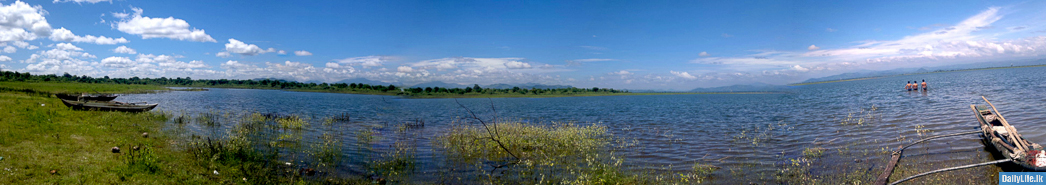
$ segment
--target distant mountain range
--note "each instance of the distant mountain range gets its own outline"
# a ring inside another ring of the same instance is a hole
[[[806,80],[800,83],[818,82],[851,79],[888,76],[906,74],[939,71],[959,70],[985,68],[1036,65],[1046,64],[1046,59],[1039,59],[1041,60],[1021,61],[999,62],[988,62],[942,66],[922,68],[902,68],[890,70],[878,71],[865,70],[856,72],[845,73],[829,76],[817,78],[813,78]]]
[[[752,83],[754,84],[738,85],[724,86],[720,87],[702,88],[697,88],[690,91],[691,92],[777,92],[790,90],[788,86],[780,85],[774,85],[762,83]]]
[[[472,85],[459,84],[453,83],[447,83],[439,81],[435,81],[431,82],[428,82],[414,85],[410,86],[411,88],[416,87],[423,87],[421,88],[427,87],[431,87],[452,88],[459,88],[472,87]]]

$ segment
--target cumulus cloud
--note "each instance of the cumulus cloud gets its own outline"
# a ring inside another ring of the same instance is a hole
[[[43,15],[47,13],[40,5],[33,6],[21,1],[16,1],[8,5],[0,6],[0,34],[0,42],[13,42],[29,40],[33,40],[39,37],[46,37],[51,35],[52,28]]]
[[[391,59],[390,57],[382,56],[368,56],[364,57],[356,57],[334,60],[340,64],[355,65],[360,65],[364,67],[376,67],[383,66],[383,63]]]
[[[813,50],[817,50],[821,48],[814,45],[810,45],[807,49],[812,51]]]
[[[3,48],[3,52],[8,53],[13,53],[17,52],[17,48],[16,48],[12,46],[7,46]]]
[[[216,56],[219,57],[225,58],[233,56],[230,54],[232,53],[226,52],[222,51],[224,52],[220,52],[216,53]]]
[[[167,38],[177,40],[185,40],[199,42],[218,42],[209,35],[204,30],[194,28],[190,29],[190,25],[184,20],[171,17],[165,18],[154,18],[142,16],[143,9],[131,7],[134,12],[132,15],[113,14],[115,17],[123,19],[115,23],[115,28],[120,31],[130,34],[139,35],[144,39],[157,38]]]
[[[415,70],[411,67],[407,66],[399,66],[397,69],[398,72],[405,73],[413,72]]]
[[[252,56],[266,53],[271,52],[275,52],[275,48],[269,48],[268,50],[262,49],[256,45],[252,44],[247,44],[238,40],[230,38],[229,43],[225,44],[225,50],[230,53],[234,53],[243,55],[248,56]]]
[[[137,65],[137,63],[129,58],[127,57],[118,57],[112,56],[114,57],[108,57],[104,59],[101,60],[101,64],[106,67],[118,68],[122,68],[131,67]]]
[[[616,75],[629,75],[634,74],[626,70],[620,70],[622,71],[614,72],[613,72],[609,74]]]
[[[0,55],[0,62],[8,62],[12,61],[12,58],[9,57],[5,55]]]
[[[126,46],[120,46],[112,50],[115,53],[132,54],[137,54],[136,50],[128,47]]]
[[[510,61],[503,64],[509,69],[522,69],[531,68],[531,65],[528,63],[516,61]]]
[[[76,42],[84,42],[98,44],[107,45],[111,45],[121,43],[125,43],[130,42],[126,39],[122,38],[112,38],[101,36],[86,35],[84,36],[78,36],[74,34],[69,30],[63,27],[61,28],[52,30],[52,33],[49,38],[53,41]]]
[[[311,56],[312,54],[311,52],[303,50],[299,51],[294,51],[295,55],[300,56]]]
[[[82,51],[83,49],[76,46],[72,44],[68,43],[59,43],[55,45],[56,50],[57,49],[64,50],[69,50]]]
[[[278,53],[276,54],[281,55],[285,55],[288,53],[284,50],[280,50],[276,52]]]
[[[691,75],[687,72],[684,72],[670,71],[670,73],[676,76],[687,79],[697,79],[697,77]]]
[[[702,57],[706,57],[711,56],[711,55],[704,51],[703,51],[699,53],[698,56]]]

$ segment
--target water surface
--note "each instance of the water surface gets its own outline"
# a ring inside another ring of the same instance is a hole
[[[883,148],[895,147],[927,136],[977,130],[977,123],[968,105],[984,104],[981,96],[987,97],[1019,132],[1032,142],[1046,143],[1046,92],[1046,68],[1036,67],[925,74],[791,87],[790,92],[778,94],[714,94],[540,98],[450,99],[407,99],[391,96],[364,95],[241,89],[211,89],[207,91],[177,91],[155,94],[132,94],[120,96],[119,101],[143,101],[161,103],[157,110],[189,115],[217,111],[277,113],[303,115],[314,121],[322,118],[346,114],[351,115],[353,124],[334,125],[334,129],[344,131],[343,143],[352,143],[356,138],[353,131],[363,125],[376,125],[423,121],[427,124],[410,137],[418,144],[418,174],[429,174],[441,170],[438,152],[432,152],[430,139],[443,132],[450,125],[470,116],[456,101],[472,109],[485,118],[493,117],[492,103],[499,118],[537,124],[549,124],[555,122],[595,123],[608,126],[611,133],[620,138],[635,139],[639,144],[633,149],[620,151],[627,159],[626,163],[633,168],[666,168],[672,166],[671,170],[686,171],[695,162],[714,165],[729,169],[748,168],[747,174],[772,173],[789,159],[798,158],[805,148],[824,147],[830,154],[861,150],[863,155],[828,155],[820,165],[827,166],[871,166],[867,173],[877,173],[882,164],[866,164],[885,160],[889,156]],[[919,171],[928,171],[930,167],[949,166],[994,160],[977,135],[968,135],[927,143],[908,150],[902,163]],[[382,145],[378,143],[377,148],[344,147],[344,173],[363,173],[361,167],[368,159],[353,157],[381,149]],[[927,91],[904,91],[905,81],[926,80],[931,88]],[[189,125],[193,133],[203,135],[220,135],[222,131]],[[311,126],[307,132],[320,133],[319,126]],[[720,170],[716,176],[729,177],[728,170]],[[979,169],[1015,170],[994,166]],[[990,180],[995,177],[970,177]]]

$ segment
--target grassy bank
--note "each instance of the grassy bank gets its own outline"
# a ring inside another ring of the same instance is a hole
[[[110,84],[96,84],[72,82],[0,82],[0,92],[35,92],[41,94],[75,93],[145,93],[154,92],[158,90],[168,90],[164,87],[148,85],[132,85]]]
[[[176,141],[158,132],[168,117],[162,114],[148,113],[138,114],[115,112],[74,111],[61,104],[58,99],[21,93],[0,92],[0,153],[0,184],[180,184],[185,183],[194,184],[207,183],[212,179],[204,169],[185,163],[189,159],[187,155],[171,148]],[[103,90],[107,92],[128,92],[114,87]],[[113,147],[120,147],[120,153],[111,152]],[[58,86],[43,86],[45,91]],[[143,137],[143,133],[149,133],[148,137]]]

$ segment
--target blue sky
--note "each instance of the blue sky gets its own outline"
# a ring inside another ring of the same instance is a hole
[[[582,1],[554,2],[508,1],[141,1],[56,0],[52,1],[4,1],[0,15],[11,21],[0,21],[0,69],[25,72],[120,77],[190,77],[198,79],[243,79],[272,77],[302,81],[329,82],[360,78],[407,85],[436,81],[466,84],[537,83],[609,88],[684,90],[693,88],[755,83],[783,84],[853,71],[935,66],[982,62],[1042,59],[1046,49],[1046,3],[1031,1],[894,1],[843,2],[829,1]]]

